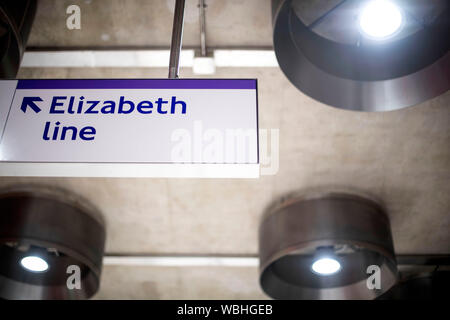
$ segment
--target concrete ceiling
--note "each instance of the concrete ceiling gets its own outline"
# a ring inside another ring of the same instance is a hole
[[[106,1],[102,0],[44,0],[40,1],[33,31],[29,40],[28,46],[135,46],[170,47],[175,0],[110,0]],[[208,46],[217,47],[272,47],[271,26],[271,11],[270,0],[207,0],[206,18],[207,40]],[[186,0],[186,6],[183,39],[183,45],[189,47],[196,47],[200,46],[198,0]],[[81,30],[67,30],[66,25],[66,8],[72,4],[78,4],[81,10]]]
[[[382,113],[362,113],[339,110],[322,104],[302,94],[288,81],[279,68],[218,68],[214,78],[258,78],[260,127],[280,129],[280,168],[276,175],[253,180],[206,179],[121,179],[81,178],[0,178],[0,187],[15,184],[45,184],[63,187],[87,198],[101,210],[107,221],[107,253],[127,255],[174,255],[257,255],[257,231],[262,212],[272,202],[292,191],[329,188],[356,190],[370,194],[383,202],[390,216],[396,252],[403,254],[450,253],[450,92],[420,105],[397,111]],[[66,1],[42,0],[30,39],[30,46],[168,46],[170,41],[173,1],[163,0],[143,1]],[[259,288],[256,267],[211,267],[207,268],[177,267],[105,266],[98,298],[237,298],[256,299],[265,297]],[[271,46],[270,0],[209,0],[207,12],[208,46]],[[144,68],[21,68],[18,78],[149,78],[166,77],[168,69]],[[187,0],[188,6],[184,43],[189,46],[199,46],[196,0]],[[65,28],[65,8],[72,3],[80,4],[82,12],[82,31],[70,31]],[[191,69],[181,69],[181,77],[194,77]]]

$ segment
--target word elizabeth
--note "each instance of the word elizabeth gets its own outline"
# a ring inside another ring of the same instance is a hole
[[[179,100],[172,95],[170,101],[159,98],[153,102],[146,100],[135,102],[128,100],[123,96],[120,96],[119,101],[107,100],[103,101],[99,100],[87,100],[82,96],[76,99],[74,96],[54,96],[50,105],[49,114],[95,114],[99,115],[116,114],[130,114],[135,112],[141,114],[152,114],[154,110],[158,114],[186,114],[186,102]],[[87,126],[80,129],[74,126],[62,126],[60,121],[53,122],[46,121],[42,138],[44,140],[77,140],[78,136],[82,140],[95,140],[96,129],[92,126]]]
[[[170,110],[170,114],[175,114],[177,105],[181,106],[181,113],[186,115],[186,103],[183,101],[177,101],[175,96],[171,98],[170,109],[168,107],[170,101],[159,98],[153,103],[147,99],[135,104],[132,100],[125,100],[125,96],[121,96],[118,102],[111,100],[102,101],[100,100],[96,100],[84,101],[83,95],[79,98],[77,103],[75,103],[75,97],[71,96],[66,104],[68,96],[57,96],[53,97],[49,113],[52,114],[62,114],[66,113],[71,114],[114,114],[117,110],[117,114],[129,114],[136,110],[138,112],[142,114],[151,114],[153,111],[153,104],[156,104],[156,112],[160,114],[167,114]]]

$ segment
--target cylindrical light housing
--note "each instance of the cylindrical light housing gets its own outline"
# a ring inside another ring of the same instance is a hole
[[[9,188],[0,192],[0,297],[7,299],[84,299],[89,298],[98,290],[103,258],[105,239],[105,228],[102,218],[96,210],[84,200],[65,191],[40,187],[19,187]]]
[[[273,34],[274,48],[280,67],[291,83],[304,93],[321,102],[339,108],[358,111],[386,111],[398,109],[420,103],[444,93],[450,89],[450,3],[446,0],[410,1],[388,0],[354,0],[342,1],[288,0],[272,0]]]
[[[381,206],[371,199],[352,194],[340,193],[315,193],[305,196],[291,197],[270,209],[261,223],[259,231],[260,281],[261,287],[270,297],[278,299],[372,299],[386,291],[397,281],[397,270],[389,220]],[[379,273],[379,288],[367,284],[368,278],[378,269]]]

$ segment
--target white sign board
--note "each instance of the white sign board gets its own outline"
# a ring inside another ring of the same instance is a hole
[[[250,178],[259,176],[258,149],[257,83],[255,79],[130,79],[86,80],[0,80],[0,127],[1,131],[0,152],[0,176],[69,176],[100,177],[237,177]]]

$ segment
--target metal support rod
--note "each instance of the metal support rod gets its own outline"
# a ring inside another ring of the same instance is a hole
[[[179,63],[182,44],[182,40],[184,20],[184,16],[185,0],[176,0],[174,16],[173,25],[171,46],[169,66],[169,78],[174,79],[178,78],[179,68]]]
[[[205,9],[206,5],[205,4],[205,0],[199,0],[199,5],[200,25],[200,33],[201,53],[201,57],[205,57],[207,53],[206,46],[206,32],[205,13]]]

